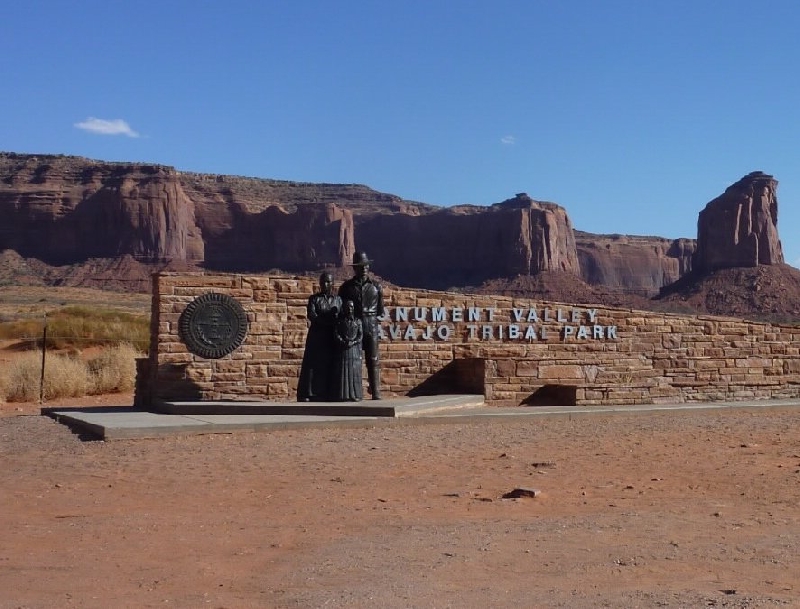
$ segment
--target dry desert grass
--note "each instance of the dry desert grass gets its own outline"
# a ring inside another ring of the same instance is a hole
[[[149,347],[149,320],[148,316],[108,308],[68,305],[36,318],[25,317],[12,320],[0,321],[0,339],[18,339],[22,348],[40,347],[45,340],[49,349],[68,349],[128,342],[143,350]]]
[[[145,294],[121,294],[81,288],[4,287],[0,287],[0,382],[0,401],[29,402],[39,400],[42,371],[42,356],[41,349],[45,320],[47,324],[47,342],[43,394],[44,400],[131,391],[135,380],[135,359],[143,354],[149,342],[149,296]]]
[[[76,354],[50,354],[45,357],[45,368],[42,396],[44,400],[131,391],[135,382],[135,358],[143,356],[133,345],[123,343],[100,349],[93,355],[87,357]],[[42,376],[42,357],[40,352],[28,351],[8,361],[0,371],[0,400],[15,402],[29,402],[39,399]]]

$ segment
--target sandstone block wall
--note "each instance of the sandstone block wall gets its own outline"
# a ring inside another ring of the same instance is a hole
[[[527,404],[580,404],[589,405],[685,402],[800,397],[800,328],[708,316],[685,316],[501,297],[391,288],[384,291],[387,314],[382,326],[386,336],[381,345],[383,391],[386,396],[443,393],[483,393],[489,405],[504,406]],[[294,400],[306,332],[306,300],[315,288],[315,280],[299,277],[162,273],[154,276],[151,350],[147,362],[140,362],[136,401],[141,404],[163,400],[212,400],[233,399]],[[249,328],[244,344],[221,359],[205,359],[190,353],[178,336],[178,320],[187,303],[207,292],[224,293],[240,301],[248,316]]]

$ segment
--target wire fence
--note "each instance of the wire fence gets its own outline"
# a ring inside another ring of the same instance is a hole
[[[45,398],[46,376],[48,368],[48,352],[54,352],[66,350],[62,345],[80,345],[78,352],[88,347],[98,346],[102,349],[126,344],[139,352],[147,350],[146,340],[127,340],[123,338],[91,335],[81,336],[73,334],[52,333],[46,312],[42,320],[40,331],[35,333],[27,331],[6,338],[15,341],[18,348],[32,353],[38,350],[40,354],[40,368],[38,376],[38,404],[44,403]],[[59,355],[55,357],[64,357]]]

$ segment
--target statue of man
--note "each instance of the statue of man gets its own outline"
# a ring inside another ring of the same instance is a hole
[[[361,319],[363,329],[362,346],[368,374],[369,391],[373,400],[381,400],[380,385],[380,362],[378,345],[380,336],[378,317],[382,315],[384,307],[382,289],[380,285],[369,277],[368,273],[371,262],[365,252],[361,251],[355,253],[353,257],[354,276],[342,284],[339,289],[339,295],[343,301],[349,300],[353,302],[356,317]]]

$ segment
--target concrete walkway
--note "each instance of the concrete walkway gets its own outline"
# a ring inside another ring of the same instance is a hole
[[[548,416],[586,416],[599,414],[691,410],[800,408],[800,399],[672,404],[621,406],[549,406],[498,408],[486,406],[481,395],[446,395],[411,398],[392,398],[375,403],[366,401],[355,407],[357,414],[343,414],[335,409],[339,404],[312,403],[305,405],[294,403],[270,403],[264,402],[236,403],[237,414],[203,414],[214,403],[175,403],[189,411],[181,414],[148,412],[130,407],[100,408],[43,409],[42,413],[73,428],[86,431],[104,440],[151,438],[175,435],[245,432],[260,432],[302,427],[325,426],[353,426],[368,427],[415,423],[458,423],[488,420],[502,420]],[[262,412],[255,414],[240,411],[240,407],[253,409],[260,408]],[[231,407],[232,403],[216,404],[216,412],[221,407]]]

